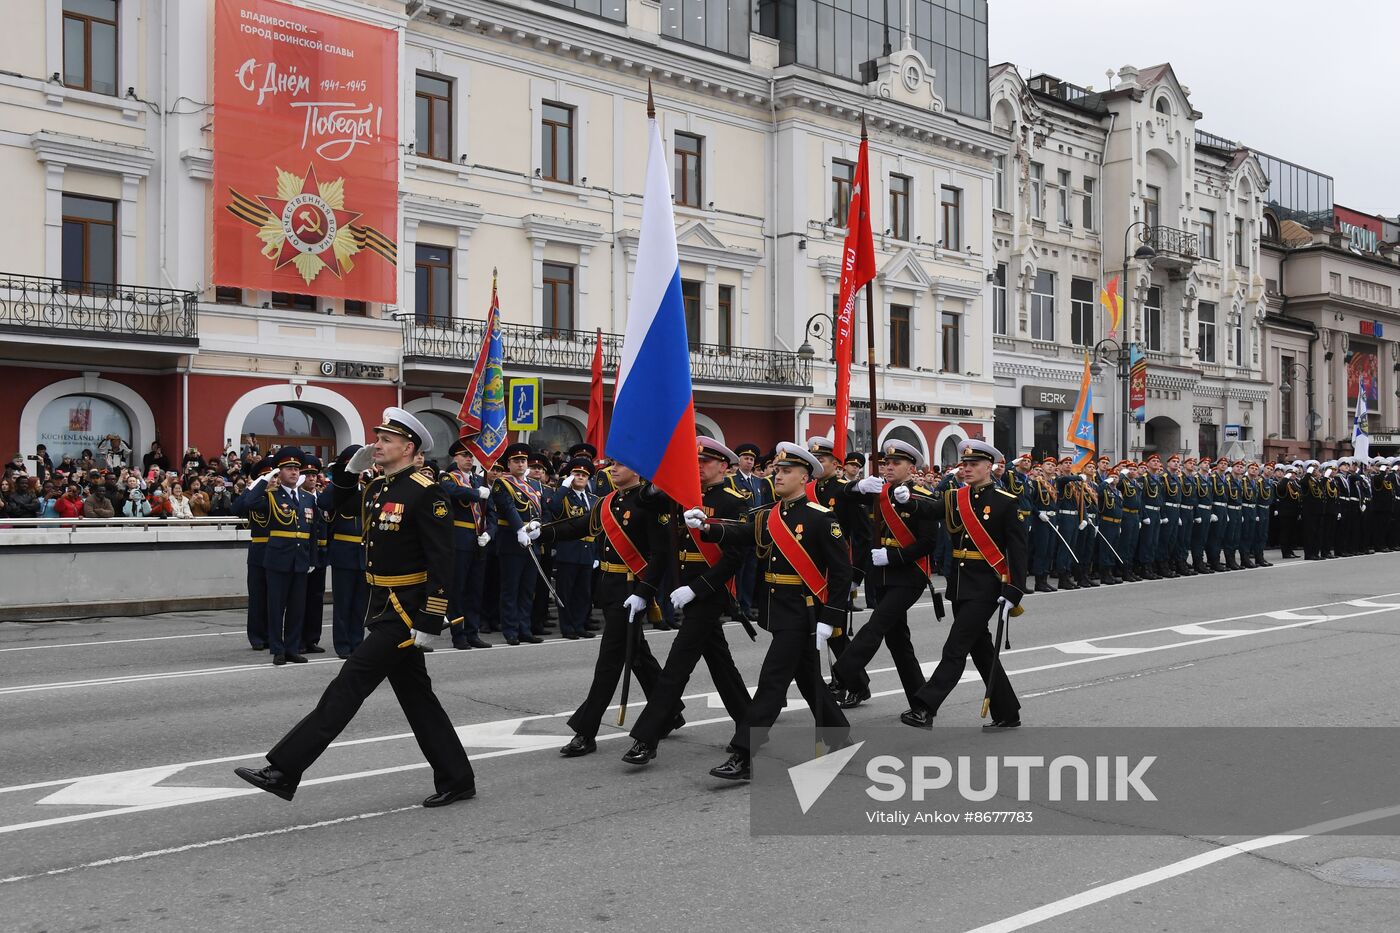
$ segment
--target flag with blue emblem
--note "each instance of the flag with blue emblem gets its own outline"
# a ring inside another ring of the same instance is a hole
[[[504,350],[495,274],[493,270],[491,303],[480,349],[458,418],[464,424],[460,435],[483,470],[488,470],[502,453],[507,441],[507,414],[503,365]]]
[[[1086,353],[1078,398],[1066,435],[1067,442],[1077,450],[1078,454],[1072,465],[1072,472],[1081,472],[1085,464],[1093,462],[1096,452],[1096,436],[1092,406],[1092,386],[1089,354]]]

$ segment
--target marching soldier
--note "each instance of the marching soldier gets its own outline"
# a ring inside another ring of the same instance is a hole
[[[824,437],[810,437],[806,447],[817,459],[822,469],[822,478],[808,482],[806,493],[809,501],[827,507],[841,526],[851,550],[852,568],[852,597],[857,583],[864,581],[868,591],[874,587],[869,571],[869,550],[855,551],[856,540],[870,541],[871,519],[859,502],[848,497],[848,491],[852,488],[834,455],[834,442]],[[847,624],[839,628],[826,643],[835,658],[840,658],[850,641],[849,625],[851,620],[848,615]],[[831,688],[837,692],[838,700],[845,692],[845,686],[834,673]]]
[[[1028,544],[1031,539],[1031,532],[1033,525],[1033,490],[1029,478],[1030,454],[1023,454],[1016,458],[1000,479],[1001,485],[1009,492],[1018,499],[1018,515],[1026,527]],[[1032,549],[1028,558],[1028,568],[1034,567],[1034,553]],[[1026,586],[1027,590],[1034,589],[1034,581],[1028,579]],[[1031,569],[1027,571],[1033,576],[1035,571]]]
[[[1098,587],[1100,582],[1092,575],[1095,554],[1099,543],[1096,531],[1099,499],[1094,474],[1097,466],[1091,461],[1082,466],[1083,472],[1075,477],[1076,481],[1070,488],[1072,498],[1076,505],[1078,519],[1074,541],[1075,552],[1080,558],[1076,566],[1076,578],[1081,588]]]
[[[238,767],[235,774],[257,787],[290,801],[303,775],[349,723],[362,704],[386,677],[434,773],[435,793],[423,800],[424,807],[438,807],[475,796],[474,773],[452,723],[432,690],[421,646],[443,631],[453,564],[451,509],[434,482],[413,467],[414,455],[431,451],[431,434],[414,416],[403,409],[388,408],[371,447],[345,449],[336,462],[333,508],[338,510],[353,502],[366,516],[367,579],[372,587],[367,621],[369,632],[324,691],[316,708],[267,753],[268,766],[259,770]],[[360,486],[358,478],[373,462],[384,472]]]
[[[672,728],[684,689],[699,660],[704,659],[724,707],[737,726],[752,701],[725,639],[721,615],[734,604],[736,588],[733,578],[752,546],[752,540],[733,535],[723,547],[705,540],[698,530],[687,528],[687,535],[679,541],[680,585],[669,595],[672,606],[683,614],[679,630],[653,692],[648,690],[647,705],[630,732],[635,744],[623,755],[623,762],[642,767],[655,758],[659,741]],[[749,500],[726,481],[727,470],[739,461],[736,453],[709,437],[696,437],[702,492],[702,508],[705,518],[737,523],[745,517]],[[643,496],[646,506],[674,510],[675,506],[668,496]],[[751,638],[757,638],[746,618],[741,621]]]
[[[752,703],[734,731],[731,757],[709,774],[725,780],[748,780],[755,739],[751,730],[772,727],[785,703],[787,691],[794,678],[819,727],[843,733],[850,727],[830,690],[822,686],[819,655],[825,642],[845,621],[852,568],[843,531],[830,509],[807,501],[806,483],[823,475],[819,461],[800,445],[784,442],[777,445],[773,488],[780,500],[771,507],[752,514],[740,525],[707,523],[703,510],[688,510],[684,517],[688,528],[703,529],[702,538],[722,546],[735,539],[753,540],[762,569],[760,624],[772,634]]]
[[[491,496],[496,515],[497,535],[495,539],[499,565],[500,627],[508,645],[516,646],[522,642],[537,644],[544,640],[532,633],[531,616],[537,576],[535,560],[539,552],[529,535],[532,526],[537,527],[543,515],[541,495],[526,475],[532,450],[526,443],[508,445],[504,453],[508,470],[494,482]]]
[[[1050,593],[1058,591],[1049,584],[1049,574],[1052,568],[1058,543],[1054,531],[1058,508],[1053,482],[1044,475],[1037,475],[1030,481],[1031,493],[1031,506],[1035,513],[1030,536],[1030,571],[1035,579],[1035,592]],[[1054,458],[1045,458],[1042,464],[1042,472],[1053,470],[1056,462]]]
[[[847,688],[839,703],[842,709],[854,708],[870,698],[869,679],[865,669],[883,641],[889,651],[910,704],[924,682],[921,666],[914,652],[907,613],[929,587],[932,568],[929,556],[935,543],[934,500],[930,490],[911,481],[912,472],[923,466],[923,457],[915,447],[898,440],[886,440],[882,450],[885,478],[867,477],[846,491],[847,500],[869,510],[876,535],[874,548],[868,553],[869,577],[875,582],[881,595],[874,612],[833,666],[833,678]]]
[[[595,634],[587,626],[592,606],[594,567],[598,563],[595,539],[591,534],[580,538],[557,541],[554,546],[555,584],[563,607],[559,611],[560,634],[565,639],[594,638]],[[595,469],[593,459],[581,451],[565,465],[566,480],[546,501],[546,518],[551,522],[588,515],[599,497],[589,490],[593,483]]]
[[[643,481],[634,471],[618,463],[611,468],[614,490],[594,503],[588,513],[532,529],[531,536],[547,544],[590,537],[596,540],[601,573],[594,601],[603,608],[604,624],[597,662],[588,695],[567,723],[575,735],[559,752],[564,757],[579,757],[596,751],[596,733],[628,660],[646,696],[653,697],[661,671],[643,636],[640,615],[646,613],[664,574],[671,549],[669,517],[642,505]],[[678,700],[668,725],[673,729],[683,724]],[[634,639],[629,653],[628,639]]]
[[[370,587],[365,577],[366,549],[363,544],[364,534],[359,502],[344,497],[337,507],[334,486],[336,466],[326,472],[331,485],[320,493],[316,503],[328,522],[327,562],[330,568],[332,588],[332,640],[337,656],[344,661],[363,640]]]
[[[268,626],[267,581],[264,559],[270,531],[270,513],[263,490],[255,484],[233,501],[231,509],[234,515],[246,518],[249,522],[250,536],[247,554],[247,636],[252,650],[268,650],[269,640]],[[270,454],[254,467],[254,475],[263,476],[275,473],[275,459]]]
[[[1024,581],[1026,552],[1025,526],[1017,517],[1014,497],[990,483],[991,466],[1001,454],[983,441],[967,440],[961,445],[962,467],[967,485],[944,495],[945,520],[953,536],[955,559],[954,573],[948,578],[947,594],[952,603],[954,619],[943,648],[941,660],[926,685],[919,690],[910,709],[900,715],[901,722],[914,727],[931,728],[932,721],[947,696],[960,681],[970,655],[985,683],[992,719],[989,729],[1008,729],[1020,726],[1019,702],[999,659],[999,649],[987,627],[990,618],[1019,606],[1023,593],[1017,584]],[[1002,637],[1002,614],[996,633],[998,640]]]
[[[458,438],[449,449],[454,469],[442,473],[437,485],[452,507],[454,564],[452,589],[449,598],[448,614],[453,647],[462,650],[493,647],[480,637],[480,607],[484,570],[485,550],[491,540],[490,530],[495,527],[490,488],[482,476],[474,472],[474,457],[465,440]]]
[[[1324,533],[1325,519],[1328,506],[1328,492],[1327,481],[1318,461],[1310,459],[1304,462],[1303,469],[1301,501],[1302,541],[1305,560],[1320,560],[1326,556],[1324,548]]]
[[[1214,503],[1213,480],[1210,471],[1210,461],[1208,457],[1202,457],[1196,465],[1194,480],[1195,504],[1195,527],[1192,533],[1192,564],[1198,574],[1215,573],[1210,558],[1209,543],[1214,521]]]
[[[1395,550],[1400,533],[1400,516],[1397,516],[1397,508],[1400,504],[1397,487],[1394,458],[1390,458],[1376,466],[1376,472],[1372,480],[1375,493],[1375,514],[1371,540],[1376,551],[1390,551]]]

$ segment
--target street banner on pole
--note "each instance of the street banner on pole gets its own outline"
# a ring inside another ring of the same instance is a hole
[[[1141,424],[1145,421],[1145,403],[1146,397],[1147,363],[1146,357],[1138,344],[1134,343],[1129,345],[1130,382],[1129,391],[1129,406],[1132,418],[1136,423]]]

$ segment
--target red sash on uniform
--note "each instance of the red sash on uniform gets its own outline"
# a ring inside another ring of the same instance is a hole
[[[978,550],[997,574],[1006,582],[1008,578],[1005,557],[977,516],[971,502],[971,487],[965,485],[956,490],[955,499],[959,516],[967,533],[972,539]]]
[[[806,483],[805,492],[809,501],[816,503],[820,503],[817,490],[817,482],[813,480]]]
[[[541,495],[528,483],[517,479],[512,475],[508,474],[501,477],[524,494],[537,511],[541,511]]]
[[[898,514],[891,500],[893,490],[891,486],[888,492],[880,496],[880,507],[882,517],[886,525],[901,548],[908,548],[914,545],[916,538],[912,531]],[[919,559],[916,563],[926,576],[931,573],[931,560],[926,556]]]
[[[616,495],[616,491],[608,493],[601,501],[600,506],[601,525],[611,545],[634,576],[640,577],[647,567],[647,561],[640,551],[627,535],[611,510],[611,502]]]
[[[806,587],[824,604],[827,600],[827,575],[820,571],[812,558],[805,550],[781,517],[781,504],[775,504],[770,511],[767,520],[767,529],[774,544],[782,555],[791,564]]]
[[[699,530],[691,528],[689,532],[691,539],[710,568],[714,568],[722,556],[722,550],[717,544],[703,540]],[[731,596],[737,597],[737,590],[734,578],[732,576],[727,580],[725,585]]]

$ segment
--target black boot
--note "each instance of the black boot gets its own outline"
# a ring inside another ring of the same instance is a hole
[[[732,781],[747,780],[751,777],[750,759],[748,753],[737,749],[723,764],[710,770],[709,774],[714,777]]]
[[[1035,578],[1034,592],[1041,593],[1052,593],[1057,591],[1054,587],[1050,586],[1048,579],[1048,574],[1039,574]]]
[[[1081,587],[1068,573],[1059,575],[1057,583],[1060,590],[1075,590]]]
[[[657,751],[655,746],[641,740],[636,740],[633,745],[622,757],[623,762],[636,766],[645,766],[655,759]]]

